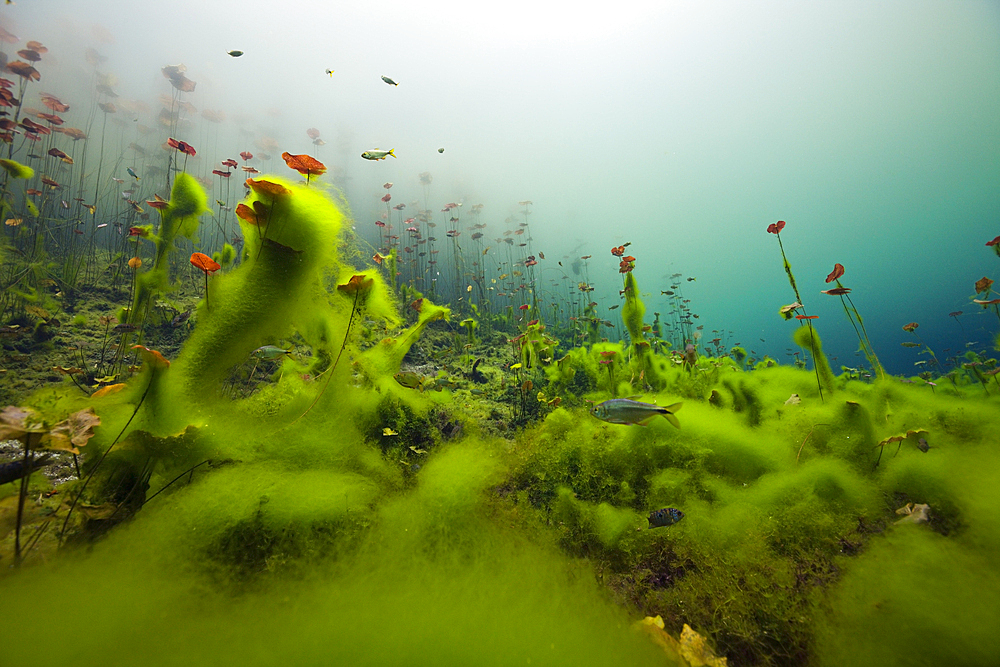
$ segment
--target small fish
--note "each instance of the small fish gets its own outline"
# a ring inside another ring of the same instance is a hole
[[[388,427],[384,427],[383,430],[382,435],[387,437],[390,436],[398,436],[399,434],[400,433],[394,431],[390,428]]]
[[[688,282],[692,282],[696,280],[696,278],[694,277],[688,277],[687,280]]]
[[[171,320],[171,326],[175,328],[180,326],[186,322],[190,317],[192,313],[191,308],[186,311],[178,314]]]
[[[438,149],[439,154],[440,153],[443,153],[445,149],[442,147]]]
[[[396,372],[393,376],[397,383],[404,387],[414,389],[418,388],[423,391],[424,378],[421,376],[411,371]]]
[[[599,419],[610,423],[627,425],[638,424],[645,426],[657,415],[661,415],[677,428],[681,425],[674,414],[682,407],[683,403],[676,403],[665,407],[637,401],[630,399],[610,399],[594,406],[590,411],[592,415]]]
[[[131,176],[137,181],[141,179],[131,167],[127,167],[127,173]]]
[[[386,84],[394,86],[398,86],[398,83],[396,82],[392,79],[383,75],[381,78]]]
[[[124,179],[117,178],[112,176],[111,179],[115,182],[119,184],[124,184]]]
[[[254,350],[250,355],[261,360],[274,360],[289,354],[290,351],[273,345],[265,345]]]
[[[683,512],[674,508],[663,508],[650,513],[647,519],[649,529],[669,526],[678,523],[684,516]]]
[[[674,292],[672,291],[666,290],[668,291],[661,291],[661,295],[666,295],[670,296],[674,295]]]
[[[922,437],[918,439],[917,447],[921,451],[925,453],[932,447],[927,443],[926,439]]]
[[[609,310],[614,310],[618,308],[619,308],[619,304],[616,304],[610,307],[609,306]]]
[[[335,71],[331,69],[327,69],[326,68],[325,73],[331,77],[334,72]]]
[[[244,55],[244,52],[239,50],[231,50],[226,53],[232,57],[236,58],[241,56]]]
[[[384,160],[387,156],[398,157],[394,155],[394,148],[387,151],[383,151],[378,149],[373,150],[365,151],[360,156],[367,160]]]

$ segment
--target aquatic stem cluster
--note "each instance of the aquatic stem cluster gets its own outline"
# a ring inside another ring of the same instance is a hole
[[[814,367],[820,398],[824,401],[822,386],[819,374],[819,369],[816,357],[815,340],[811,319],[815,317],[807,315],[789,262],[783,248],[780,233],[786,225],[786,221],[779,221],[768,226],[767,232],[772,233],[777,237],[781,254],[783,259],[783,266],[796,298],[795,308],[791,308],[790,313],[797,309],[802,309],[802,315],[796,315],[797,319],[804,320],[810,331],[810,343],[814,361]],[[782,309],[784,315],[786,309]],[[786,319],[792,316],[788,315]]]
[[[851,289],[844,287],[839,280],[844,275],[845,269],[841,264],[836,263],[832,272],[826,277],[826,283],[835,282],[837,287],[821,292],[830,295],[839,296],[846,314],[857,334],[862,352],[874,370],[878,379],[883,380],[886,376],[885,372],[876,355],[870,341],[862,319],[850,295]]]

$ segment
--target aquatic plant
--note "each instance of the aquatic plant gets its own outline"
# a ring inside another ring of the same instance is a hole
[[[288,167],[297,171],[306,177],[306,183],[309,184],[312,175],[321,175],[327,171],[326,167],[323,163],[308,155],[293,155],[287,152],[282,153],[282,158]]]
[[[975,286],[977,297],[986,297],[984,298],[974,298],[973,302],[979,304],[985,309],[993,306],[994,311],[1000,321],[1000,298],[989,299],[990,294],[995,291],[992,288],[994,281],[986,277],[984,277],[976,281]]]
[[[836,288],[821,291],[821,293],[840,297],[846,315],[854,328],[859,339],[859,343],[862,351],[879,380],[885,380],[885,372],[876,355],[870,341],[862,319],[850,296],[851,289],[844,287],[839,280],[844,275],[845,269],[841,264],[837,263],[826,279],[825,283],[836,282]]]
[[[811,319],[817,317],[807,315],[789,262],[783,248],[780,233],[786,225],[786,221],[779,221],[768,225],[767,232],[775,235],[779,243],[779,247],[783,260],[783,266],[796,298],[796,303],[782,308],[781,313],[786,320],[791,318],[794,310],[801,310],[803,314],[794,316],[804,322],[810,331],[809,342],[815,340],[812,334],[813,325]],[[823,394],[823,390],[818,367],[814,359],[814,367],[816,374],[817,386],[821,400],[825,400]],[[815,349],[813,353],[815,358]]]
[[[919,326],[919,324],[915,322],[910,322],[902,327],[903,331],[913,334],[914,338],[916,338],[919,346],[923,347],[923,353],[926,353],[930,355],[932,359],[932,363],[938,368],[940,373],[941,366],[933,350],[927,346],[916,332],[916,330]],[[903,346],[907,346],[905,342]]]
[[[205,281],[205,291],[206,311],[210,308],[209,300],[208,283],[209,275],[222,268],[222,265],[217,262],[210,257],[200,252],[196,252],[191,255],[190,262],[194,267],[200,270],[204,273]]]
[[[15,528],[14,563],[16,568],[21,565],[23,554],[21,539],[21,531],[30,477],[34,469],[43,465],[48,457],[44,455],[36,459],[35,452],[43,450],[64,450],[74,454],[74,460],[79,451],[94,435],[93,429],[102,422],[90,407],[72,414],[56,424],[47,423],[40,414],[31,409],[8,406],[0,414],[0,440],[15,439],[21,442],[23,449],[19,472],[11,479],[20,478]],[[42,531],[48,527],[46,521],[25,546],[25,552],[40,538]]]

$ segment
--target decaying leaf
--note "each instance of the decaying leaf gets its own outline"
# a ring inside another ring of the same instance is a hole
[[[119,383],[102,387],[92,394],[91,398],[99,398],[116,393],[124,389],[127,385],[124,383]]]
[[[32,305],[26,305],[24,308],[26,312],[38,318],[46,321],[52,318],[51,314],[46,310],[40,307]]]
[[[655,643],[664,649],[670,659],[681,667],[727,667],[727,658],[716,656],[703,637],[685,623],[679,640],[665,631],[663,621],[660,616],[645,618],[633,625],[638,629],[646,632]]]
[[[907,503],[906,505],[896,510],[896,514],[901,514],[905,516],[894,523],[896,524],[915,523],[913,524],[925,523],[929,521],[928,513],[930,509],[929,504],[921,504]]]
[[[30,433],[43,433],[46,429],[39,416],[32,409],[13,406],[6,406],[0,413],[0,440],[7,439],[19,439]]]
[[[43,439],[43,444],[49,448],[69,451],[75,454],[79,453],[78,447],[85,446],[94,435],[93,429],[102,422],[91,406],[70,415],[67,419],[55,425]]]
[[[929,432],[925,429],[912,429],[903,433],[887,437],[881,440],[875,447],[883,447],[894,442],[900,442],[911,436],[916,435],[925,434]]]
[[[40,73],[33,67],[27,63],[22,61],[16,61],[7,64],[7,70],[23,78],[36,81],[40,81]]]

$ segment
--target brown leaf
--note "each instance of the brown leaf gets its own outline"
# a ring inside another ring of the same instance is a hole
[[[23,78],[36,81],[40,81],[40,73],[32,66],[22,61],[16,61],[7,64],[7,70]]]
[[[246,182],[257,194],[263,195],[267,195],[271,197],[283,196],[292,193],[289,189],[276,183],[261,179],[255,181],[254,179],[247,179]]]
[[[85,409],[72,414],[65,420],[56,424],[42,440],[43,445],[49,448],[70,451],[75,454],[79,453],[78,447],[85,446],[94,435],[93,429],[101,423],[100,417],[96,414],[91,406]]]
[[[320,175],[326,172],[327,168],[323,163],[308,155],[293,155],[285,151],[282,156],[287,166],[297,171],[303,175]]]
[[[74,141],[87,138],[87,136],[81,129],[70,127],[54,127],[52,130],[70,137]]]
[[[56,113],[63,113],[69,110],[70,106],[61,102],[58,98],[50,94],[43,93],[41,96],[43,104],[44,105]]]
[[[0,440],[7,439],[18,439],[29,433],[43,433],[46,429],[36,413],[30,409],[13,406],[6,406],[0,413]]]

